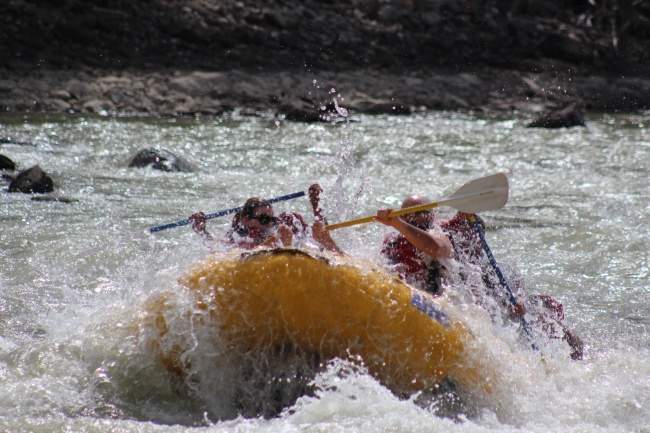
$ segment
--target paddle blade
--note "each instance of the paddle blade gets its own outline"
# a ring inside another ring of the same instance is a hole
[[[451,195],[439,202],[439,206],[448,206],[465,213],[472,214],[503,208],[507,202],[509,197],[509,186],[507,176],[503,173],[497,173],[492,175],[470,181],[466,183]]]
[[[454,193],[446,198],[438,202],[433,202],[411,207],[392,211],[388,216],[398,216],[433,208],[440,206],[448,206],[465,213],[473,214],[486,211],[500,209],[507,203],[509,194],[509,188],[507,176],[503,173],[496,174],[473,180],[466,183]],[[331,230],[374,221],[374,216],[370,216],[328,225],[325,230]]]

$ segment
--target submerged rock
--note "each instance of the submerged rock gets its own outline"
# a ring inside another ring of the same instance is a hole
[[[48,193],[54,191],[52,179],[37,165],[34,166],[19,173],[13,181],[9,184],[8,192],[37,193]]]
[[[16,164],[9,158],[1,154],[0,155],[0,170],[15,170],[16,168]]]
[[[190,172],[194,171],[192,166],[187,162],[167,150],[161,149],[150,148],[141,150],[134,156],[128,166],[142,168],[150,166],[154,169],[170,172]]]
[[[47,194],[49,195],[43,195],[35,196],[31,198],[32,201],[45,202],[73,203],[78,201],[79,200],[70,197],[62,196],[51,195]]]
[[[573,102],[566,106],[549,112],[543,115],[534,121],[527,125],[527,127],[556,128],[580,126],[585,126],[584,117],[583,113],[578,102]]]
[[[286,120],[300,122],[306,122],[308,123],[321,121],[321,114],[317,108],[311,103],[299,99],[292,101],[280,105],[278,109],[279,114],[283,114]]]

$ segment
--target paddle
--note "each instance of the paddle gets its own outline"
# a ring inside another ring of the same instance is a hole
[[[507,293],[510,301],[513,306],[516,305],[517,301],[508,283],[498,265],[476,220],[473,215],[469,215],[467,218],[478,235],[481,243],[490,263],[498,278],[500,283]],[[519,319],[522,327],[531,341],[532,349],[539,350],[536,344],[533,340],[533,337],[529,325],[522,315]]]
[[[395,210],[389,213],[390,217],[403,215],[442,206],[448,206],[465,213],[472,214],[502,208],[507,202],[509,194],[509,189],[507,176],[503,173],[497,173],[492,175],[473,180],[466,183],[450,196],[438,202],[433,202],[411,207]],[[328,225],[327,224],[326,229],[331,230],[374,221],[375,216],[370,216]]]
[[[76,258],[80,258],[105,247],[110,244],[119,242],[139,235],[150,234],[173,228],[187,225],[192,222],[188,219],[149,228],[132,233],[80,253],[75,256]],[[301,191],[266,200],[271,204],[300,197],[305,195],[305,191]],[[205,215],[205,220],[216,218],[237,212],[243,208],[241,206]]]
[[[191,221],[188,219],[146,229],[145,229],[143,233],[148,234],[157,232],[180,226],[188,225]],[[270,204],[274,203],[289,200],[306,195],[304,191],[294,193],[274,198],[267,200]],[[242,209],[241,205],[240,207],[233,208],[225,210],[210,214],[205,215],[205,220],[216,218],[230,214],[235,213]]]

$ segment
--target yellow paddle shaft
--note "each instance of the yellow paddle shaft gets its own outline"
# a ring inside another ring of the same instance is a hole
[[[462,197],[458,197],[440,201],[441,202],[432,202],[391,211],[388,215],[389,217],[393,217],[435,208],[441,206],[448,206],[456,208],[464,204],[475,200],[479,195],[483,198],[488,198],[496,194],[491,191],[480,194],[472,194]],[[325,227],[327,231],[359,224],[371,222],[375,220],[375,216],[370,216],[328,225]],[[457,209],[462,211],[464,209]]]
[[[420,211],[434,208],[439,206],[439,202],[433,202],[415,206],[392,211],[387,215],[390,217],[401,216],[410,213],[414,213]],[[325,228],[328,230],[334,230],[340,228],[374,221],[376,216],[368,216],[370,217],[365,217],[346,221],[338,223],[327,225]]]

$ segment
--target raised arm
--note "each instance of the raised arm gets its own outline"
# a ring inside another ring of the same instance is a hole
[[[433,258],[453,258],[454,254],[453,247],[450,240],[446,234],[442,231],[430,232],[423,230],[408,223],[397,217],[389,217],[388,214],[394,209],[384,209],[378,211],[374,219],[383,224],[392,227],[399,231],[414,247]]]
[[[214,241],[213,236],[207,231],[206,226],[206,222],[205,215],[202,211],[197,213],[193,214],[188,218],[191,222],[193,231],[197,233],[204,241]]]
[[[312,227],[312,235],[315,241],[322,245],[325,250],[339,254],[346,254],[336,243],[332,238],[329,231],[325,230],[325,224],[321,221],[315,221]]]

